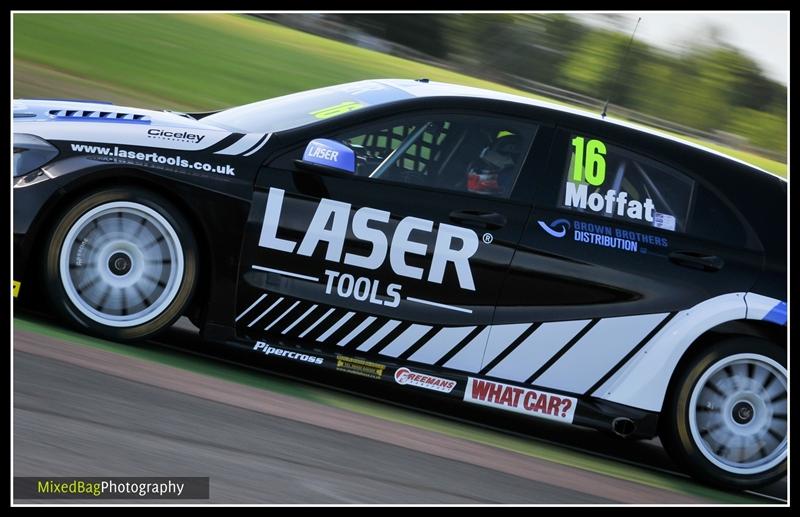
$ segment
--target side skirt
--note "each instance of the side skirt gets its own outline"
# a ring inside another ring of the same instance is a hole
[[[224,345],[237,351],[235,360],[257,368],[262,367],[279,371],[291,370],[291,375],[317,382],[331,374],[338,378],[358,382],[359,388],[370,394],[370,385],[384,387],[400,392],[413,404],[414,399],[421,397],[433,397],[446,402],[469,406],[478,405],[499,412],[510,412],[530,418],[533,424],[538,420],[547,420],[605,431],[630,439],[649,439],[657,435],[658,413],[635,408],[593,397],[561,392],[557,390],[490,378],[486,376],[447,369],[433,369],[426,365],[394,361],[387,357],[368,356],[349,350],[310,349],[282,342],[278,344],[238,339],[224,340]]]

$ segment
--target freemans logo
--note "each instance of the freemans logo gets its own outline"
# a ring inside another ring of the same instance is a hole
[[[429,220],[408,216],[398,222],[392,235],[388,235],[391,212],[363,206],[351,213],[351,204],[325,198],[321,199],[300,243],[276,235],[280,224],[285,190],[270,188],[259,240],[259,247],[311,257],[321,242],[326,246],[325,259],[329,261],[371,270],[379,269],[387,259],[394,273],[400,276],[441,284],[448,264],[454,268],[461,288],[466,290],[475,291],[475,286],[469,261],[479,248],[479,236],[472,230],[443,223],[437,224]],[[407,264],[407,255],[427,256],[428,245],[411,239],[411,232],[435,232],[436,237],[430,264],[428,270]],[[348,230],[358,239],[368,244],[371,248],[369,254],[344,253],[343,249]]]
[[[401,385],[409,385],[431,390],[445,393],[449,393],[453,390],[457,383],[452,380],[416,372],[410,370],[407,368],[403,367],[396,370],[394,377],[395,381]]]

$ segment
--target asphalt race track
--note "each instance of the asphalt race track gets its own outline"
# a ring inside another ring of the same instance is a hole
[[[210,500],[197,503],[478,503],[570,503],[714,503],[700,491],[695,494],[677,492],[547,460],[416,427],[255,388],[161,364],[66,342],[46,335],[16,330],[14,336],[14,476],[209,476],[211,481]],[[772,490],[773,495],[785,497],[785,482]]]

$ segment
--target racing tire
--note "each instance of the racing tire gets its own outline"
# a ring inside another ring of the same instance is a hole
[[[160,196],[139,188],[116,188],[93,193],[76,201],[62,214],[47,237],[43,276],[51,302],[60,314],[83,331],[118,341],[132,341],[148,338],[169,327],[185,310],[195,290],[198,262],[197,244],[187,221],[173,205]]]
[[[718,341],[689,359],[673,380],[661,417],[660,439],[671,458],[696,478],[725,489],[748,490],[769,484],[786,476],[787,439],[787,386],[786,351],[773,343],[762,339],[742,336]]]

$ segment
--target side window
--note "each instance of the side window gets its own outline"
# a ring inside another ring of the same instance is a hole
[[[750,233],[746,228],[747,224],[742,217],[734,207],[704,186],[698,186],[695,204],[689,227],[689,233],[702,238],[722,243],[732,247],[755,245],[747,240]]]
[[[561,207],[577,211],[677,232],[685,232],[695,188],[694,180],[672,168],[641,155],[588,136],[573,134],[570,139],[569,154],[559,201]]]
[[[399,182],[505,198],[509,197],[538,129],[538,125],[493,116],[463,115],[433,115],[383,121],[345,131],[330,137],[354,149],[356,156],[356,175],[374,179]]]

